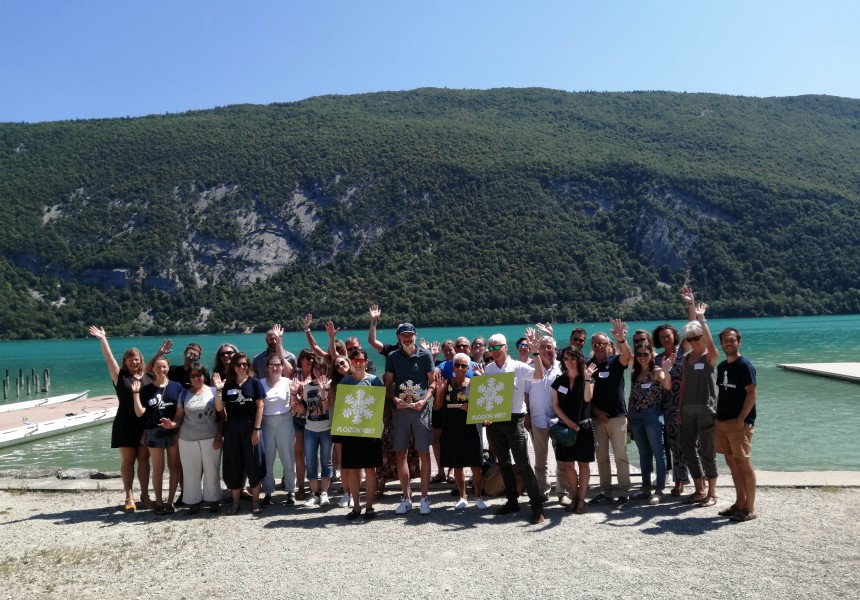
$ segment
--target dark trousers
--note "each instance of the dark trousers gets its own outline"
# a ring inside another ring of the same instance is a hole
[[[524,426],[524,416],[515,414],[510,421],[492,423],[487,428],[487,436],[492,451],[498,462],[505,486],[505,493],[509,503],[518,503],[518,495],[516,481],[511,461],[511,456],[519,471],[530,499],[530,506],[534,512],[543,512],[543,502],[534,471],[529,460],[527,445],[527,436]]]
[[[260,483],[266,473],[263,436],[261,431],[258,446],[252,446],[251,437],[253,430],[253,419],[227,419],[224,431],[222,461],[223,479],[228,489],[240,489],[244,478],[247,474],[249,486],[253,488]]]

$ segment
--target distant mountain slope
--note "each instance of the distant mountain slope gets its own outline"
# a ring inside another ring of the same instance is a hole
[[[823,96],[759,99],[704,94],[646,93],[569,93],[540,89],[473,91],[421,89],[407,92],[320,97],[297,103],[231,107],[146,118],[0,125],[0,336],[8,338],[82,335],[85,322],[106,323],[115,333],[218,332],[261,328],[274,321],[292,323],[308,310],[346,325],[365,325],[367,305],[379,302],[392,323],[408,317],[423,325],[601,319],[617,314],[635,319],[677,314],[676,288],[687,276],[718,315],[739,316],[860,312],[860,203],[860,101]]]

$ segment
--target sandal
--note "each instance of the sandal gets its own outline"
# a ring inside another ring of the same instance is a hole
[[[750,512],[743,509],[739,509],[736,513],[729,517],[730,520],[736,522],[744,522],[756,519],[758,515],[756,512]]]
[[[715,506],[717,502],[717,496],[707,495],[702,501],[698,503],[698,507],[710,507]]]
[[[155,503],[152,501],[148,495],[142,495],[140,502],[141,506],[145,509],[152,509],[155,507]]]
[[[360,517],[361,511],[359,507],[359,509],[353,508],[346,516],[347,520],[351,521],[355,520],[359,515]]]
[[[163,516],[165,513],[165,508],[163,503],[156,503],[154,510],[154,514],[157,516]]]
[[[262,511],[259,502],[253,502],[252,504],[251,513],[257,515],[255,514],[260,514]]]
[[[125,512],[135,512],[136,510],[136,505],[134,499],[130,497],[126,499],[126,500],[124,508]]]
[[[190,506],[187,512],[188,512],[189,515],[194,515],[199,513],[201,508],[201,504],[197,503]]]
[[[446,477],[444,473],[438,473],[437,475],[433,476],[430,480],[430,484],[435,484],[442,483],[446,481]]]
[[[725,509],[718,511],[718,516],[730,517],[740,510],[738,509],[736,504],[732,504],[731,506]]]
[[[164,514],[172,514],[175,512],[175,508],[173,503],[167,502],[164,506]]]
[[[375,516],[375,510],[373,507],[369,507],[365,509],[364,519],[367,521],[372,520]]]
[[[706,493],[696,492],[686,498],[683,503],[688,505],[693,504],[698,504],[705,500],[707,496],[706,497]]]
[[[227,512],[228,515],[234,515],[238,513],[239,509],[239,503],[237,502],[233,502]]]
[[[252,497],[251,493],[244,489],[243,489],[240,494],[241,499],[244,500],[252,500],[253,497]]]
[[[680,482],[677,482],[673,488],[670,493],[673,496],[681,496],[683,493],[684,487],[684,483]]]

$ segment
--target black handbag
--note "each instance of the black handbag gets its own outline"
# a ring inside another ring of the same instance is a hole
[[[549,428],[549,436],[555,443],[563,447],[571,447],[575,445],[577,435],[577,431],[571,429],[559,420]]]

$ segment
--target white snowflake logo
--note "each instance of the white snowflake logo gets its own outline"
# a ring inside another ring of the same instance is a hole
[[[503,402],[503,398],[501,394],[505,387],[503,383],[495,379],[491,379],[485,383],[478,386],[480,396],[477,402],[479,406],[483,407],[487,411],[492,411],[494,406]]]
[[[348,406],[343,412],[344,416],[352,420],[353,424],[358,424],[373,417],[374,413],[371,408],[375,402],[375,398],[363,390],[356,390],[355,392],[346,396],[345,401]]]
[[[420,401],[423,393],[420,385],[415,383],[411,379],[400,385],[399,388],[402,392],[399,398],[404,402],[408,402],[412,403]]]

